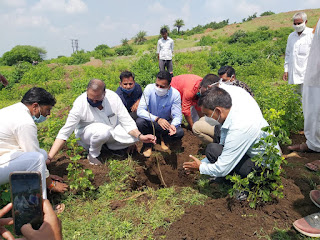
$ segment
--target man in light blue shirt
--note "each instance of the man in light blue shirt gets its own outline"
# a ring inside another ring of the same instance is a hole
[[[156,83],[147,85],[144,91],[139,104],[137,112],[138,117],[136,123],[140,132],[144,134],[146,133],[153,134],[153,125],[154,125],[156,137],[161,140],[161,146],[163,150],[168,150],[167,143],[179,140],[183,137],[184,133],[182,128],[180,126],[182,120],[181,99],[179,91],[170,86],[171,80],[171,74],[167,71],[160,71],[157,75]],[[144,156],[150,157],[152,152],[152,145],[148,144],[144,144]]]
[[[184,163],[184,169],[189,170],[199,170],[201,174],[205,174],[215,177],[223,177],[227,175],[231,172],[235,172],[245,178],[251,171],[257,168],[251,158],[265,150],[263,147],[254,149],[254,145],[262,138],[266,137],[268,134],[260,129],[269,125],[264,118],[258,105],[254,99],[246,91],[239,87],[220,84],[220,87],[214,87],[201,96],[199,100],[207,122],[211,125],[217,124],[221,124],[221,131],[220,144],[216,143],[209,143],[206,149],[206,157],[201,161],[194,157],[190,156],[194,161]]]

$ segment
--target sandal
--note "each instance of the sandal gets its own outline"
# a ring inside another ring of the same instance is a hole
[[[319,213],[315,213],[295,221],[293,224],[294,228],[301,233],[307,236],[312,237],[320,237],[320,215]]]
[[[57,215],[62,213],[65,209],[65,204],[63,203],[59,204],[58,204],[53,207],[53,209],[56,214]]]
[[[315,160],[315,161],[305,164],[305,167],[312,171],[313,171],[317,172],[320,168],[320,160]]]
[[[307,144],[305,143],[300,143],[302,144],[297,144],[289,146],[288,145],[288,149],[292,151],[303,152],[307,152],[311,153],[316,151],[314,151],[308,148]]]

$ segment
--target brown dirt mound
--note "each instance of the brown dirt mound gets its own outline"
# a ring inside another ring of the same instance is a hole
[[[293,222],[297,219],[320,210],[312,204],[309,198],[309,191],[315,188],[320,183],[319,176],[313,172],[308,171],[304,166],[304,164],[320,158],[318,153],[298,153],[289,155],[287,159],[288,165],[284,166],[285,172],[283,177],[284,193],[285,197],[279,200],[275,200],[272,204],[267,204],[256,209],[251,209],[246,202],[239,202],[224,196],[217,191],[218,199],[209,198],[203,206],[192,206],[186,210],[184,215],[177,221],[172,224],[169,229],[165,229],[161,228],[156,230],[154,237],[161,240],[164,235],[169,239],[256,239],[262,236],[277,237],[278,229],[290,229],[291,239],[296,239],[296,233],[291,227]],[[155,150],[151,158],[147,159],[137,152],[132,157],[133,161],[137,162],[136,172],[136,176],[131,179],[131,187],[135,190],[143,189],[147,186],[155,188],[174,186],[180,187],[189,186],[193,186],[198,175],[186,175],[182,168],[183,162],[190,160],[189,155],[201,155],[202,150],[200,141],[188,130],[184,129],[185,135],[182,140],[182,144],[176,143],[171,146],[171,151],[166,152],[160,151],[160,146],[156,145]],[[86,168],[91,169],[95,175],[93,184],[97,187],[108,181],[108,164],[100,166],[91,166],[85,158],[79,161]],[[70,161],[67,155],[63,155],[49,165],[49,169],[52,174],[57,174],[67,180],[67,173],[66,168]],[[305,141],[304,135],[299,134],[292,136],[293,144]],[[114,209],[121,208],[124,204],[121,201],[113,206]],[[212,183],[212,190],[218,189],[218,183]],[[147,201],[148,198],[142,196],[138,201]],[[289,154],[285,146],[282,147],[284,154]],[[138,144],[138,150],[141,150],[142,144]]]

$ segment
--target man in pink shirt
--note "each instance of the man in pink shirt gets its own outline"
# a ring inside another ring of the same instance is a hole
[[[182,106],[182,112],[184,115],[188,123],[191,128],[192,129],[194,122],[198,120],[200,115],[201,116],[202,116],[201,109],[197,106],[198,98],[197,94],[199,90],[199,86],[201,81],[202,81],[202,77],[192,74],[182,74],[184,75],[179,75],[172,78],[171,85],[173,87],[179,91],[181,96]]]

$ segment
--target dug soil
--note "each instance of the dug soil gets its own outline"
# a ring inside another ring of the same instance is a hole
[[[251,209],[246,201],[240,202],[217,191],[219,183],[212,183],[210,195],[204,205],[192,206],[186,209],[184,214],[179,220],[172,223],[169,229],[160,228],[155,231],[154,239],[163,239],[164,235],[168,239],[183,239],[187,240],[196,239],[258,239],[264,236],[277,240],[283,229],[287,230],[291,239],[298,239],[292,224],[295,220],[318,211],[309,198],[309,192],[320,184],[319,175],[306,169],[304,165],[309,162],[320,159],[320,154],[314,153],[290,153],[285,146],[282,146],[283,153],[289,163],[283,167],[285,171],[282,177],[282,181],[284,188],[284,197],[269,204],[259,206],[257,209]],[[183,163],[190,160],[189,154],[199,157],[204,153],[203,144],[188,130],[184,129],[185,134],[181,143],[177,142],[170,146],[171,151],[165,152],[161,150],[159,145],[155,145],[155,150],[151,158],[145,158],[140,153],[142,145],[137,146],[138,151],[132,155],[131,160],[137,162],[136,175],[130,181],[132,190],[143,190],[146,186],[156,188],[175,186],[179,188],[188,186],[196,188],[195,184],[200,174],[186,174],[182,167]],[[85,168],[92,169],[95,176],[93,184],[97,187],[109,181],[107,176],[108,170],[108,158],[115,158],[107,152],[102,152],[103,158],[107,162],[102,166],[91,166],[85,158],[79,161]],[[62,155],[49,165],[50,173],[61,176],[67,182],[67,167],[70,161],[68,156]],[[303,134],[296,134],[291,137],[293,144],[306,141]]]

